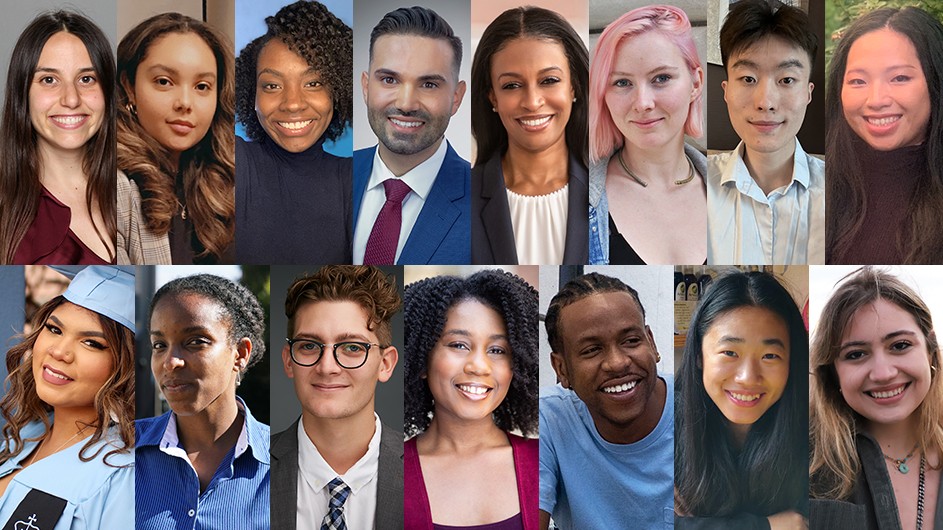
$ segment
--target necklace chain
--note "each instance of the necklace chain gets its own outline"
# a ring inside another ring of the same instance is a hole
[[[888,455],[882,451],[882,453],[887,460],[893,462],[896,466],[899,472],[903,474],[907,474],[909,472],[909,468],[906,463],[911,459],[917,450],[918,445],[916,442],[913,448],[903,459],[896,459]]]
[[[916,526],[916,530],[922,530],[923,517],[925,493],[925,476],[926,460],[922,452],[921,454],[920,461],[920,467],[918,487],[917,509]]]
[[[622,168],[630,178],[643,187],[647,187],[649,184],[637,176],[629,169],[622,156],[624,148],[620,148],[616,154],[616,156]],[[689,157],[685,156],[686,161],[688,162],[689,170],[686,178],[674,181],[675,186],[682,186],[693,180],[694,176],[694,168],[693,163]]]
[[[58,452],[64,448],[68,444],[77,437],[85,431],[89,426],[85,426],[68,439],[50,454],[54,454]],[[28,465],[32,465],[35,461],[45,442],[48,438],[44,436],[38,447],[30,457]]]

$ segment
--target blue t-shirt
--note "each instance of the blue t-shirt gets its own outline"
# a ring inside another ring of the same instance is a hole
[[[540,509],[551,514],[555,522],[562,528],[623,528],[627,527],[653,529],[673,527],[674,513],[673,481],[674,463],[673,401],[668,391],[663,412],[655,429],[640,441],[630,444],[613,444],[604,440],[598,432],[586,406],[573,391],[556,386],[541,389],[539,410],[540,422]],[[668,379],[666,389],[673,389],[673,383]]]

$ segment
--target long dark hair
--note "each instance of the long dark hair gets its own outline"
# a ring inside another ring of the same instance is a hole
[[[38,200],[42,192],[41,176],[42,168],[37,146],[37,134],[32,125],[29,106],[29,91],[41,53],[48,39],[59,32],[66,32],[80,39],[85,45],[104,97],[105,109],[99,131],[85,144],[82,171],[87,179],[85,201],[88,212],[100,211],[105,226],[94,226],[97,235],[107,248],[113,249],[116,235],[115,98],[115,65],[111,45],[101,30],[90,19],[73,12],[60,10],[41,14],[30,23],[20,36],[11,56],[8,72],[0,137],[4,139],[0,147],[0,263],[9,264],[37,214]]]
[[[496,154],[501,154],[508,149],[508,135],[497,113],[493,112],[489,96],[492,89],[491,78],[491,64],[493,56],[511,41],[520,38],[549,39],[562,45],[569,64],[571,81],[576,99],[564,132],[569,153],[575,154],[584,166],[588,166],[588,77],[589,61],[586,46],[571,25],[560,14],[539,7],[525,6],[507,10],[497,17],[485,30],[481,37],[473,58],[471,82],[474,89],[471,95],[472,131],[477,143],[476,165],[484,163]]]
[[[233,222],[235,214],[234,145],[234,129],[235,89],[233,52],[229,40],[207,24],[178,13],[162,13],[141,22],[122,39],[118,47],[118,167],[136,181],[142,190],[142,211],[149,229],[159,236],[169,233],[172,219],[179,209],[174,182],[178,173],[182,176],[185,200],[197,237],[206,250],[198,256],[212,255],[221,258],[233,244]],[[216,59],[218,86],[217,108],[211,125],[203,139],[180,155],[179,167],[175,168],[167,150],[148,134],[139,123],[127,92],[133,90],[137,69],[153,43],[168,33],[194,33],[206,43]]]
[[[797,509],[808,496],[808,334],[797,306],[785,288],[771,274],[737,272],[719,278],[708,289],[692,319],[676,383],[675,482],[678,503],[682,511],[694,516],[724,516],[739,512],[750,512],[764,517],[781,511]],[[708,395],[703,385],[702,341],[709,328],[718,317],[740,307],[758,307],[770,310],[785,321],[789,335],[789,375],[783,395],[751,428],[741,450],[735,448],[724,416]]]
[[[829,154],[826,183],[826,248],[830,250],[827,262],[841,261],[860,231],[867,214],[867,194],[863,179],[866,170],[857,154],[862,143],[845,120],[841,97],[841,91],[850,48],[859,37],[876,30],[888,28],[907,37],[914,46],[921,64],[929,92],[930,118],[925,142],[929,177],[916,182],[911,204],[907,205],[912,211],[909,222],[900,230],[897,243],[902,263],[937,263],[943,260],[943,233],[936,229],[943,211],[943,110],[939,103],[943,98],[943,25],[923,10],[914,7],[877,9],[856,20],[846,32],[836,48],[827,79],[826,94],[826,111],[827,121],[826,150]]]

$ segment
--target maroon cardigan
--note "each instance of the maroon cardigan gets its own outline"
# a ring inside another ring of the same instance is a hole
[[[539,443],[537,439],[527,439],[507,432],[512,449],[522,518],[525,530],[537,530],[539,522],[538,512],[539,486]],[[433,525],[429,501],[421,470],[415,437],[404,443],[404,516],[405,530],[433,530]]]

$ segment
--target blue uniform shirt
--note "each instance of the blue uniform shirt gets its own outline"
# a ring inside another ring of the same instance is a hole
[[[103,434],[103,439],[84,454],[91,455],[108,443],[113,444],[103,448],[97,457],[85,463],[79,459],[79,453],[88,440],[84,439],[58,452],[41,459],[21,471],[12,479],[0,500],[0,526],[4,525],[31,489],[37,489],[66,500],[66,506],[54,530],[90,530],[132,528],[134,518],[134,457],[130,452],[108,456],[106,465],[103,460],[107,453],[123,445],[115,428]],[[24,440],[38,437],[43,433],[44,427],[41,421],[33,421],[23,427],[19,434],[25,442],[23,449],[19,453],[0,465],[0,477],[4,477],[14,471],[22,469],[21,462],[30,455],[38,442]]]
[[[239,439],[223,460],[205,490],[201,493],[199,478],[178,440],[176,416],[172,412],[156,417],[136,421],[136,529],[141,530],[226,530],[238,528],[248,530],[268,530],[270,490],[269,427],[256,421],[241,399],[237,398],[245,418]]]

